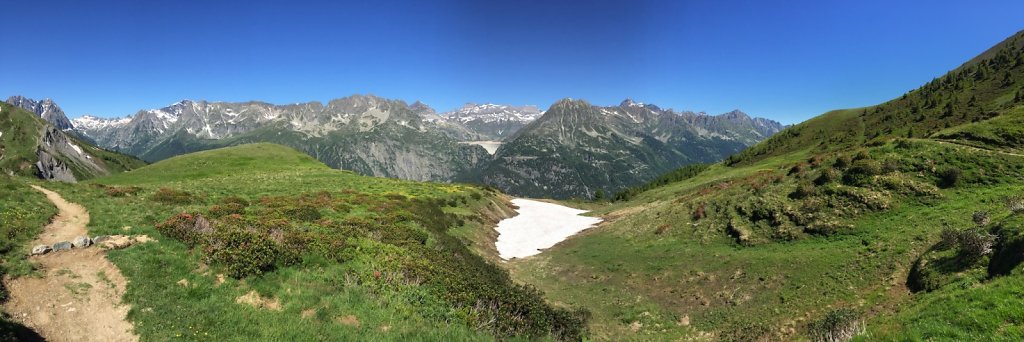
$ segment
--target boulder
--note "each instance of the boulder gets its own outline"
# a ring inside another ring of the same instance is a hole
[[[46,245],[37,245],[32,249],[31,254],[32,255],[42,255],[47,253],[51,251],[52,249],[50,246]]]
[[[112,237],[108,235],[100,235],[93,237],[93,239],[92,240],[94,244],[100,244],[106,241],[108,241],[112,239]]]
[[[70,250],[73,246],[71,242],[66,241],[62,241],[62,242],[55,243],[52,247],[53,251],[55,251]]]
[[[90,246],[93,242],[89,237],[85,236],[78,236],[72,240],[72,244],[74,248],[82,248]]]

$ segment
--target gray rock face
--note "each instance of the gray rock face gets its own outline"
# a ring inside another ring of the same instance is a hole
[[[37,160],[36,165],[40,178],[48,180],[58,181],[70,183],[75,183],[77,180],[72,172],[64,162],[57,159],[52,155],[46,151],[41,149],[37,151],[38,162]]]
[[[35,113],[55,127],[60,130],[66,130],[74,128],[72,122],[68,119],[63,111],[55,102],[50,99],[45,99],[41,101],[37,101],[20,96],[12,96],[5,101],[10,104],[27,110]]]
[[[51,247],[47,245],[37,245],[32,249],[31,254],[32,255],[42,255],[52,251]]]
[[[68,250],[72,249],[73,246],[71,242],[66,241],[62,241],[62,242],[55,243],[52,247],[53,251],[59,251]]]
[[[44,179],[74,183],[78,180],[63,159],[69,161],[80,167],[80,170],[96,175],[106,175],[110,172],[84,149],[73,141],[63,132],[49,125],[42,131],[41,142],[37,149],[37,167],[40,177]]]
[[[458,124],[467,128],[477,136],[465,140],[490,140],[499,141],[513,135],[528,124],[544,114],[537,106],[516,106],[492,104],[476,104],[470,103],[457,110],[441,114],[445,121]]]
[[[89,237],[85,236],[79,236],[75,238],[74,238],[71,243],[74,248],[83,248],[92,245],[92,241]]]
[[[447,129],[465,129],[446,124],[428,107],[421,103],[410,106],[402,101],[386,99],[370,95],[355,95],[323,104],[319,102],[279,105],[260,102],[233,103],[186,100],[161,109],[141,111],[130,117],[118,119],[102,119],[86,117],[75,120],[76,131],[96,141],[102,147],[134,155],[151,162],[190,152],[226,146],[221,142],[229,138],[235,143],[268,142],[289,146],[309,154],[332,167],[354,171],[366,175],[416,180],[445,181],[461,180],[459,176],[471,173],[480,163],[490,158],[481,147],[462,144],[443,131]]]
[[[483,182],[514,195],[533,197],[575,198],[592,198],[599,192],[610,195],[688,164],[716,162],[747,147],[782,129],[782,125],[770,120],[754,119],[738,111],[716,116],[690,112],[678,112],[628,100],[617,106],[605,107],[595,106],[581,100],[565,99],[553,104],[544,115],[505,140],[493,159],[481,173]]]

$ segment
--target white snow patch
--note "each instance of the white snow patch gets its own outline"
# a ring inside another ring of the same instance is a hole
[[[497,141],[467,141],[459,143],[473,145],[478,145],[484,148],[490,155],[494,155],[502,143],[503,142]]]
[[[579,232],[592,227],[603,220],[595,217],[579,216],[587,211],[545,202],[518,198],[511,201],[519,207],[517,216],[500,221],[495,229],[500,233],[495,244],[500,257],[506,260],[513,258],[521,258],[538,254],[544,249],[549,248],[575,234]]]
[[[72,148],[79,154],[83,154],[83,150],[78,146],[70,142],[68,142],[68,145]]]

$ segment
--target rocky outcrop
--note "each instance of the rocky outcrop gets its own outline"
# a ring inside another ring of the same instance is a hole
[[[41,101],[37,101],[20,96],[12,96],[5,101],[14,106],[19,107],[34,113],[48,122],[59,130],[67,130],[73,128],[73,124],[66,116],[63,110],[51,99],[45,99]]]
[[[36,154],[37,160],[36,165],[39,175],[43,179],[75,183],[77,179],[69,163],[72,163],[81,170],[93,175],[104,175],[109,173],[96,159],[80,146],[73,141],[63,132],[52,126],[46,126],[43,130]]]
[[[36,165],[40,178],[48,180],[59,181],[71,183],[77,182],[77,180],[70,168],[62,161],[56,158],[48,152],[40,148],[37,152],[37,160]]]

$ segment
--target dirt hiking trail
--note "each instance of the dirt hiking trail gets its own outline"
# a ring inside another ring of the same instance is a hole
[[[120,304],[125,290],[126,281],[119,269],[106,259],[104,249],[94,246],[87,248],[78,248],[30,257],[31,261],[38,265],[41,277],[26,276],[15,279],[3,279],[10,293],[9,301],[2,308],[12,319],[30,327],[49,341],[137,341],[138,337],[132,332],[132,325],[125,319],[130,307]],[[59,209],[59,213],[30,246],[41,244],[52,244],[62,241],[71,241],[75,236],[87,235],[86,225],[89,221],[89,215],[85,208],[77,204],[68,202],[55,192],[33,185],[33,188],[43,193]]]

